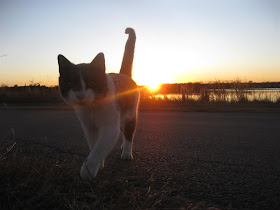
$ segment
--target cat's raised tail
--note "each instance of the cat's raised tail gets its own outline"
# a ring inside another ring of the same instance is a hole
[[[132,75],[133,62],[134,56],[134,52],[136,39],[136,35],[134,29],[130,28],[126,28],[125,33],[129,35],[128,39],[126,43],[125,49],[123,57],[122,65],[120,71],[121,74],[124,74],[131,77]]]

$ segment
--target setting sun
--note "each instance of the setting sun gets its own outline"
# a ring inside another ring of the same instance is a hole
[[[158,90],[160,88],[160,84],[156,83],[155,83],[148,85],[148,89],[149,87],[150,91],[154,92]]]

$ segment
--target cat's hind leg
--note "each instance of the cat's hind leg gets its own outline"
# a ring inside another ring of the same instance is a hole
[[[121,159],[126,159],[130,160],[133,159],[132,148],[133,144],[133,140],[135,132],[136,124],[136,117],[133,118],[128,120],[127,120],[124,125],[123,130],[123,139],[122,150]]]

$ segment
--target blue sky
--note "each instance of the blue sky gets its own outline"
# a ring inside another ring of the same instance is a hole
[[[19,85],[29,84],[31,80],[48,85],[56,85],[58,76],[57,54],[62,54],[74,63],[83,63],[90,62],[98,52],[104,52],[106,61],[107,72],[119,72],[124,48],[127,37],[124,33],[125,28],[129,26],[135,29],[137,37],[133,78],[140,84],[147,84],[169,82],[186,82],[243,79],[257,81],[280,81],[280,1],[276,0],[160,0],[150,0],[134,1],[130,0],[110,1],[47,1],[23,0],[19,1],[7,0],[0,0],[0,25],[1,29],[0,48],[0,58],[0,84]]]

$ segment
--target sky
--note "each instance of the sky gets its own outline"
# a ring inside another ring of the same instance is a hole
[[[101,51],[105,54],[106,66],[106,72],[119,72],[127,36],[124,32],[126,27],[134,28],[137,36],[134,61],[133,78],[139,85],[151,85],[160,83],[203,82],[240,79],[246,81],[262,82],[267,81],[280,81],[280,0],[274,0],[117,0],[90,1],[54,0],[0,0],[0,85],[22,85],[39,82],[43,85],[51,86],[57,85],[59,76],[57,60],[57,55],[62,54],[75,64],[82,63],[89,63]]]

